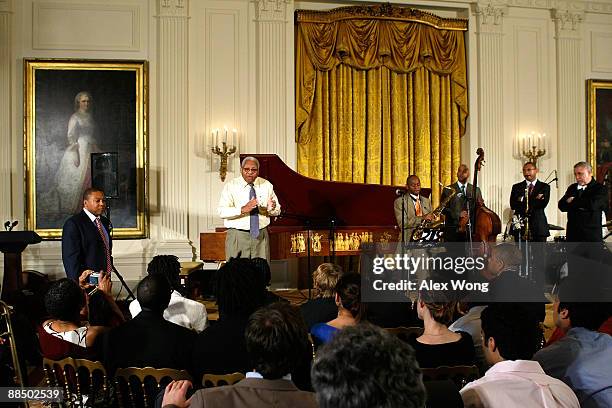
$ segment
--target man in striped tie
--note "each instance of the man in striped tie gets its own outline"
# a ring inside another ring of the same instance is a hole
[[[218,206],[218,214],[224,221],[227,232],[225,246],[226,259],[237,257],[270,259],[267,227],[270,222],[270,217],[280,215],[281,208],[276,195],[270,182],[258,176],[259,172],[259,161],[254,157],[246,157],[241,164],[241,175],[226,183],[221,194]]]
[[[111,225],[109,220],[102,215],[106,209],[105,196],[104,192],[98,188],[88,188],[83,195],[83,210],[68,219],[63,226],[62,239],[62,259],[67,276],[76,281],[80,279],[86,283],[88,275],[94,272],[100,272],[109,273],[113,271]]]

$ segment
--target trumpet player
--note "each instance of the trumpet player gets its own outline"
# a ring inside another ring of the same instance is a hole
[[[521,236],[521,240],[527,240],[535,242],[545,242],[550,233],[546,216],[545,209],[549,201],[550,195],[550,186],[546,183],[542,182],[537,179],[538,170],[534,163],[526,162],[522,169],[524,181],[514,184],[512,187],[510,199],[510,205],[515,214],[523,219],[523,225],[521,229],[513,229],[512,233],[516,241],[520,240],[518,234],[524,234],[527,223],[528,222],[529,237]]]
[[[409,242],[415,228],[420,225],[423,220],[431,221],[433,218],[431,202],[429,198],[420,195],[421,186],[419,177],[415,175],[410,175],[406,181],[406,191],[398,190],[399,197],[394,201],[394,211],[399,228],[402,229],[403,224],[404,239],[404,242]],[[403,208],[403,223],[402,222],[402,206]],[[402,240],[401,234],[398,239]]]

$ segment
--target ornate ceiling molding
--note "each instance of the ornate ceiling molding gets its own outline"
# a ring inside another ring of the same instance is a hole
[[[189,14],[188,5],[189,0],[158,0],[158,17],[178,17],[187,18]]]
[[[502,6],[528,8],[544,9],[553,10],[553,9],[579,12],[580,11],[590,13],[601,13],[612,14],[612,0],[598,0],[594,1],[576,0],[479,0],[472,3],[480,7],[484,7],[489,4],[497,7]]]

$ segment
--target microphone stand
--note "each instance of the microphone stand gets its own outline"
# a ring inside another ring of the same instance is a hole
[[[126,301],[131,299],[135,301],[136,297],[127,284],[122,276],[115,267],[113,259],[111,255],[111,267],[114,273],[119,280],[121,284],[126,290],[128,294]],[[113,229],[111,219],[111,208],[109,203],[106,207],[107,213],[107,217],[109,221],[110,227],[111,225],[109,235],[112,240],[112,231]],[[111,197],[106,197],[108,203],[110,198]]]

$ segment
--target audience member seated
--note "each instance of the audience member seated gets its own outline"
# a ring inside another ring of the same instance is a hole
[[[214,292],[217,299],[219,318],[217,322],[204,331],[197,337],[194,349],[193,360],[196,379],[201,379],[204,373],[222,374],[237,372],[245,372],[251,368],[248,358],[244,336],[249,316],[263,304],[263,300],[258,273],[253,264],[248,258],[232,258],[217,271],[214,280]]]
[[[602,311],[605,310],[606,304],[608,311],[604,313],[609,317],[604,321],[604,323],[598,328],[598,332],[607,334],[612,335],[612,303],[602,303],[601,305]],[[554,331],[550,337],[547,341],[546,346],[548,346],[552,344],[566,335],[566,331],[562,328],[557,326]]]
[[[572,390],[561,381],[545,374],[538,362],[528,360],[539,347],[541,332],[539,324],[521,305],[503,304],[493,304],[482,311],[481,317],[483,336],[483,346],[486,362],[492,366],[483,377],[466,385],[460,392],[467,408],[511,407],[518,406],[522,407],[579,408],[578,400]]]
[[[473,304],[464,304],[468,309],[466,313],[449,326],[449,330],[456,332],[466,332],[472,337],[475,353],[476,364],[479,368],[481,373],[485,373],[487,366],[484,357],[481,332],[481,312],[488,306],[474,302]]]
[[[363,307],[361,303],[361,278],[359,274],[355,273],[345,273],[339,279],[336,286],[335,302],[337,306],[337,317],[326,323],[318,323],[312,326],[311,333],[316,346],[326,343],[340,330],[348,326],[356,325],[361,319],[364,314]]]
[[[421,373],[412,348],[384,330],[369,323],[363,323],[341,330],[330,342],[319,349],[312,370],[312,380],[320,408],[349,408],[388,407],[421,408],[425,405],[426,393],[421,377]]]
[[[342,273],[342,269],[339,265],[331,263],[322,263],[314,272],[312,277],[313,283],[313,288],[316,294],[316,298],[309,300],[300,307],[301,312],[307,327],[310,330],[314,324],[327,322],[337,317],[338,311],[335,300],[336,286],[339,278]]]
[[[420,337],[410,339],[409,343],[414,347],[420,367],[434,368],[440,366],[475,365],[475,353],[471,336],[467,333],[462,331],[456,332],[449,330],[447,326],[450,322],[456,306],[456,301],[449,301],[444,292],[421,292],[416,303],[418,317],[424,321],[424,332]],[[432,301],[435,297],[436,302]],[[447,300],[442,302],[439,300]]]
[[[281,301],[282,302],[288,302],[287,300],[277,295],[271,291],[269,289],[271,285],[271,271],[270,266],[268,262],[265,258],[252,258],[251,260],[254,266],[259,273],[262,280],[261,282],[264,294],[264,304],[269,304]]]
[[[245,333],[246,345],[252,366],[245,379],[233,385],[204,389],[198,391],[186,402],[186,392],[192,384],[188,381],[176,381],[169,384],[166,388],[162,406],[167,408],[174,407],[227,407],[240,408],[244,407],[313,408],[317,407],[314,393],[299,390],[291,380],[291,373],[303,365],[304,356],[311,354],[306,328],[298,310],[286,303],[279,302],[259,309],[250,317]]]
[[[199,333],[207,327],[207,313],[204,305],[196,301],[186,298],[181,292],[183,289],[180,284],[180,264],[177,257],[173,255],[156,255],[150,262],[147,267],[147,271],[149,275],[156,274],[166,277],[169,281],[173,290],[171,296],[170,302],[163,315],[166,320],[195,331]],[[129,307],[131,316],[135,317],[141,312],[141,307],[137,299],[131,302]]]
[[[142,309],[138,315],[123,325],[113,329],[104,335],[102,339],[104,362],[111,376],[117,368],[143,367],[186,369],[192,368],[190,362],[194,339],[196,335],[193,331],[164,319],[163,314],[170,302],[172,290],[170,283],[167,278],[159,274],[150,274],[141,281],[137,288],[137,298]]]
[[[367,310],[367,320],[371,323],[383,328],[408,327],[422,326],[422,322],[417,318],[416,313],[412,306],[412,301],[405,293],[398,291],[386,291],[384,295],[383,301],[367,302],[366,306]],[[380,278],[387,282],[399,282],[405,278],[403,271],[391,270],[385,270]]]
[[[58,360],[68,357],[95,359],[98,354],[94,345],[99,335],[110,328],[101,325],[81,323],[80,317],[82,312],[87,317],[87,308],[86,295],[82,288],[77,283],[70,279],[64,278],[53,283],[46,294],[44,300],[49,319],[45,321],[39,329],[39,341],[43,356],[54,360]],[[108,274],[103,273],[99,278],[98,293],[106,299],[118,321],[123,320],[119,310],[112,297],[112,283]],[[79,281],[84,282],[89,273],[84,271]]]
[[[530,280],[519,276],[518,272],[523,258],[522,253],[516,244],[510,243],[503,243],[492,247],[485,267],[481,272],[482,276],[490,282],[488,296],[490,302],[523,302],[531,313],[538,321],[543,322],[545,317],[545,304],[547,303],[542,287]]]
[[[596,407],[612,407],[612,335],[595,332],[607,317],[605,313],[606,305],[601,303],[577,303],[563,302],[563,292],[553,305],[553,317],[556,326],[566,331],[566,335],[551,345],[540,350],[532,358],[539,362],[547,374],[561,380],[573,389],[577,396],[581,407],[585,408]]]

